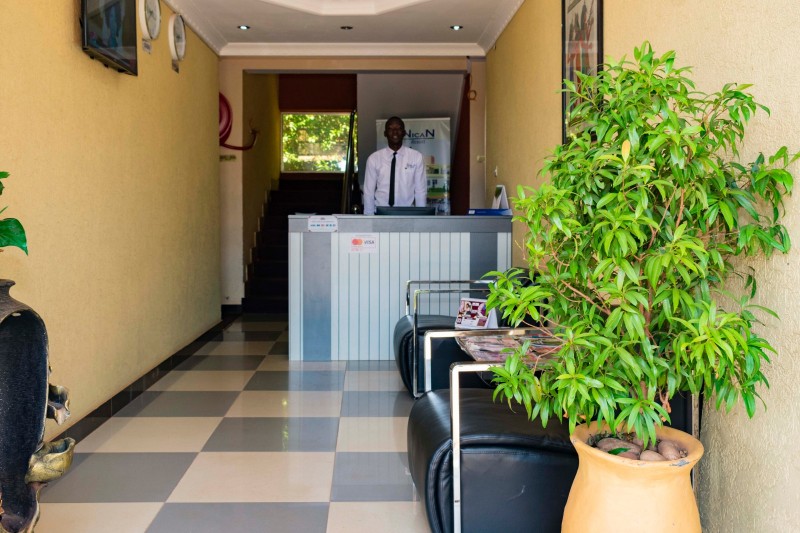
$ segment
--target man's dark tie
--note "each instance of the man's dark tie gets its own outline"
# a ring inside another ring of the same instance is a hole
[[[390,176],[389,193],[389,197],[388,202],[389,206],[394,206],[395,194],[395,176],[396,158],[397,152],[394,152],[391,164]]]

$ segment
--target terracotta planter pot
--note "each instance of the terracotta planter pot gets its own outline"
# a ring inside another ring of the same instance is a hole
[[[663,532],[684,533],[701,533],[700,518],[690,479],[690,473],[705,451],[700,441],[681,431],[666,427],[657,431],[658,438],[676,442],[689,453],[687,457],[674,461],[650,462],[621,458],[596,449],[587,444],[589,437],[597,432],[595,423],[577,427],[571,438],[579,457],[579,467],[569,495],[562,524],[562,533],[605,533],[612,531],[619,533]]]

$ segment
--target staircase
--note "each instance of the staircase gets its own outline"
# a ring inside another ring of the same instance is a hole
[[[245,312],[258,313],[288,313],[288,215],[298,213],[332,214],[340,211],[341,187],[341,174],[281,174],[278,189],[270,192],[268,201],[265,207],[252,256],[252,262],[248,267],[248,274],[242,307]]]

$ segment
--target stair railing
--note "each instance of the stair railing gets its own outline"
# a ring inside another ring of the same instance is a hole
[[[356,111],[352,110],[350,116],[346,156],[345,171],[342,182],[341,207],[341,213],[345,214],[350,213],[354,205],[360,205],[360,189],[355,172],[354,128]],[[357,197],[355,203],[353,196]]]

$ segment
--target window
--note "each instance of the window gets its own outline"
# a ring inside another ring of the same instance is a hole
[[[313,114],[291,113],[282,113],[282,172],[345,172],[349,122],[350,114],[334,113],[317,113]],[[354,140],[356,137],[356,129],[354,124]]]

